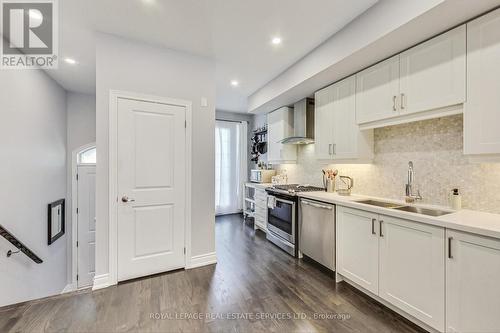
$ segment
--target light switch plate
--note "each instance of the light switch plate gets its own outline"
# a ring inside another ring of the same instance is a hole
[[[201,99],[201,107],[208,107],[208,102],[207,98],[203,97]]]

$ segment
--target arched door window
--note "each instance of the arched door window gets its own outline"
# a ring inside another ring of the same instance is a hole
[[[78,164],[96,164],[96,147],[91,147],[83,150],[78,153],[78,155],[77,160]]]

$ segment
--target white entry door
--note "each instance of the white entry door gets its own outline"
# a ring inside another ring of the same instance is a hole
[[[119,281],[140,277],[185,267],[184,253],[185,235],[186,179],[186,142],[185,131],[186,107],[118,98],[118,130],[117,179],[118,183],[117,242],[118,258],[117,277]]]
[[[77,234],[77,255],[78,259],[77,266],[77,288],[83,288],[92,286],[95,273],[95,208],[95,195],[96,169],[95,165],[80,165],[77,169],[78,178],[77,179]]]

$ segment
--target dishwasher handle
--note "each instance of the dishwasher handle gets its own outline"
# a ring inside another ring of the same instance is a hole
[[[331,205],[325,205],[309,201],[305,200],[301,200],[301,203],[305,204],[303,205],[308,205],[317,208],[331,210],[333,209],[333,206]]]

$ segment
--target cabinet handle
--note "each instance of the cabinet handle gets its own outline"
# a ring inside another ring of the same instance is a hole
[[[405,94],[403,93],[401,93],[401,109],[405,109]]]
[[[393,96],[393,111],[397,111],[396,103],[397,99],[397,96]]]
[[[336,155],[336,144],[331,145],[333,146],[333,155]]]
[[[375,226],[376,219],[374,217],[372,220],[372,234],[375,235],[376,235]]]
[[[332,144],[329,144],[329,155],[332,155]]]
[[[452,256],[451,248],[453,237],[448,237],[448,257],[449,259],[453,259],[453,254]]]
[[[382,226],[384,222],[385,221],[381,220],[379,222],[379,230],[380,228],[379,233],[381,238],[382,237],[383,238],[384,236]]]

